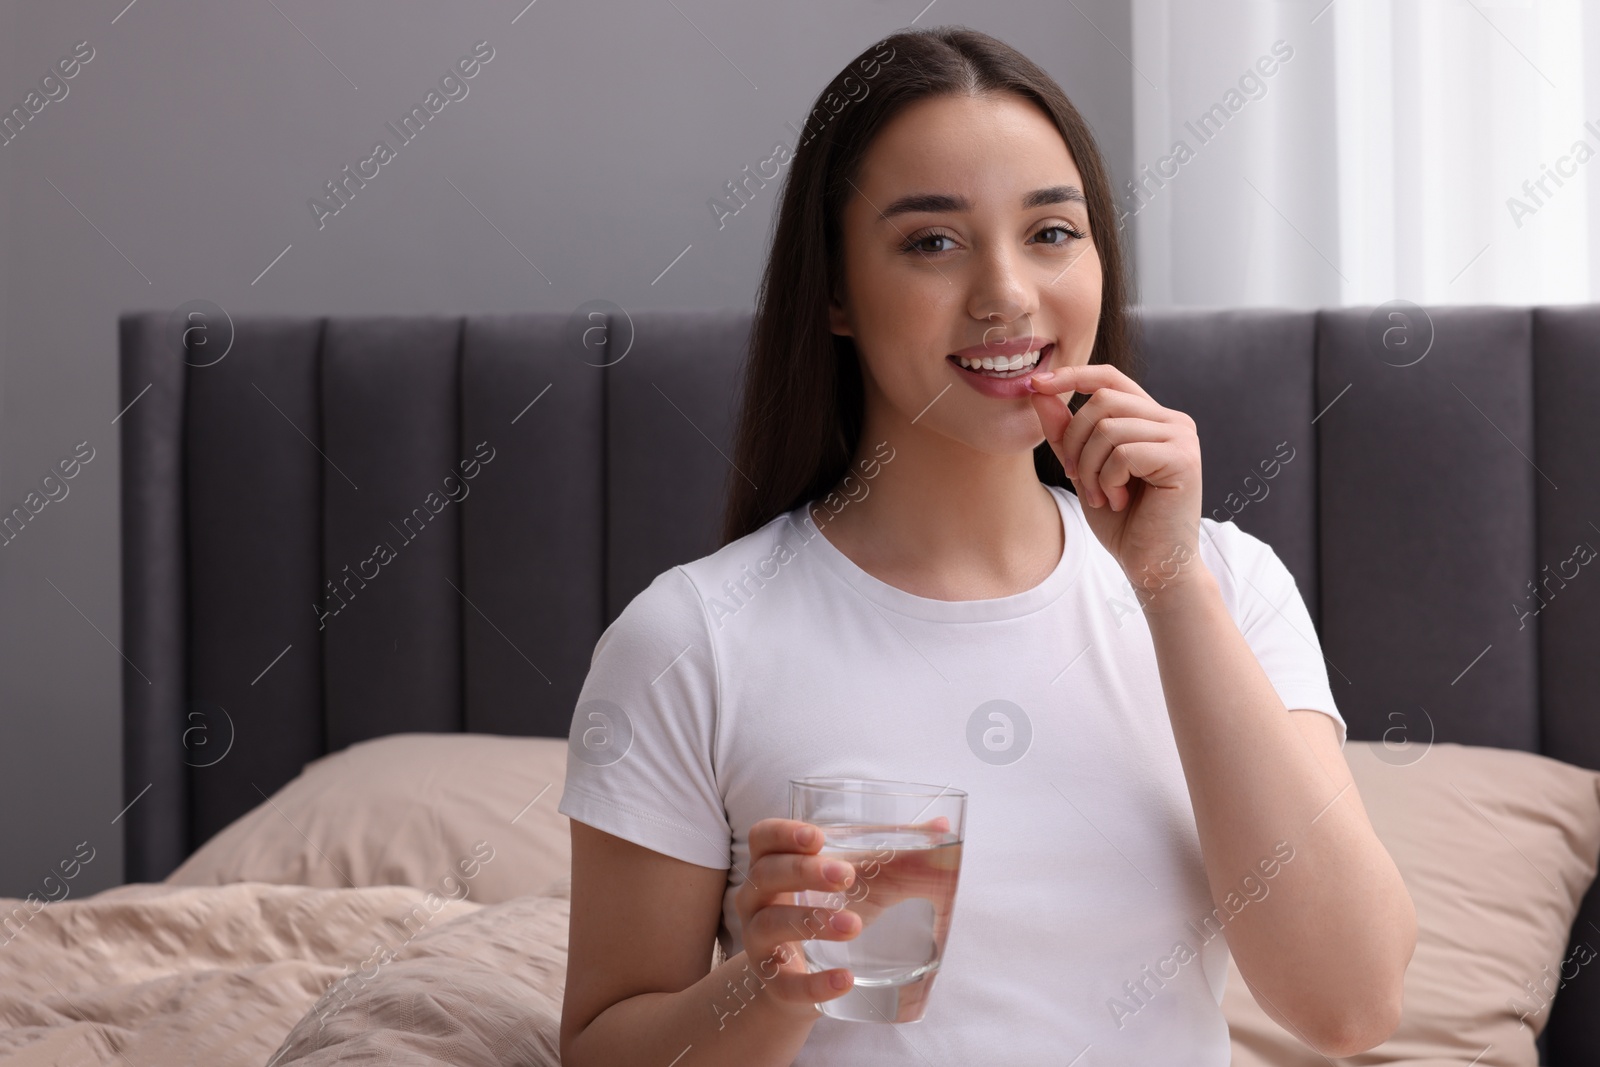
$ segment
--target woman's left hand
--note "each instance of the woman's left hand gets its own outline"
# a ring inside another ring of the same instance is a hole
[[[1198,554],[1198,533],[1201,508],[1202,464],[1196,424],[1188,414],[1161,406],[1123,372],[1108,363],[1055,368],[1047,380],[1033,379],[1031,400],[1047,440],[1072,481],[1092,531],[1119,563],[1141,599],[1202,564]],[[1074,392],[1092,394],[1074,416],[1067,406]]]

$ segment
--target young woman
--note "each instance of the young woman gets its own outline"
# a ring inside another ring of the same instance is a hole
[[[1403,974],[1415,943],[1415,911],[1394,865],[1372,831],[1340,751],[1345,737],[1309,616],[1289,572],[1268,546],[1234,525],[1201,518],[1201,453],[1193,420],[1151,398],[1133,379],[1124,265],[1111,186],[1088,127],[1050,76],[999,40],[966,29],[897,33],[855,59],[822,93],[787,174],[754,324],[721,550],[657,576],[600,638],[576,713],[562,811],[573,819],[573,907],[561,1051],[568,1067],[616,1064],[1228,1064],[1230,1039],[1219,1007],[1229,950],[1264,1009],[1326,1056],[1349,1055],[1381,1042],[1398,1024]],[[797,890],[846,891],[821,861],[815,828],[789,818],[788,779],[819,774],[948,784],[969,794],[964,855],[950,935],[924,1018],[914,1026],[839,1021],[817,1005],[857,994],[847,968],[808,974],[800,941],[857,937],[862,917],[796,906]]]

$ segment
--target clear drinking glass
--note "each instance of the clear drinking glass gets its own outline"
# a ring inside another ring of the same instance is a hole
[[[828,1017],[851,1021],[905,1023],[922,1019],[949,933],[961,862],[967,793],[947,786],[871,779],[811,777],[790,780],[792,818],[817,825],[825,835],[820,855],[853,864],[856,880],[841,893],[802,891],[796,894],[797,905],[819,909],[813,929],[827,921],[827,912],[844,907],[861,918],[861,932],[847,941],[804,939],[801,943],[810,972],[846,966],[855,975],[852,991],[816,1006]]]

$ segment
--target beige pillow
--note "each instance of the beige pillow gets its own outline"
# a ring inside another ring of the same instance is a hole
[[[224,828],[163,880],[170,885],[209,885],[250,881],[323,887],[407,885],[436,890],[442,896],[488,904],[543,890],[570,876],[569,818],[555,810],[564,789],[567,739],[458,733],[436,734],[408,733],[368,740],[313,761],[269,799]]]
[[[1395,1035],[1375,1049],[1339,1062],[1362,1064],[1476,1064],[1480,1067],[1538,1067],[1536,1040],[1549,1019],[1549,1009],[1526,986],[1556,988],[1577,910],[1595,875],[1600,848],[1600,774],[1533,753],[1442,743],[1404,757],[1378,742],[1349,741],[1344,750],[1356,786],[1376,832],[1401,872],[1417,910],[1418,942],[1405,978],[1402,1021]],[[1233,1067],[1325,1067],[1331,1061],[1315,1053],[1266,1015],[1249,992],[1235,962],[1231,962],[1222,1006],[1233,1038]]]

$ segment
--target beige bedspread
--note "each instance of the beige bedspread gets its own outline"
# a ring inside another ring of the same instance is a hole
[[[0,898],[0,918],[12,917],[0,933],[0,1067],[85,1067],[89,1065],[245,1067],[396,1062],[449,1065],[557,1064],[557,1029],[565,970],[569,885],[491,905],[447,899],[407,886],[333,889],[248,882],[204,888],[135,883],[49,905],[34,913],[21,901]]]

